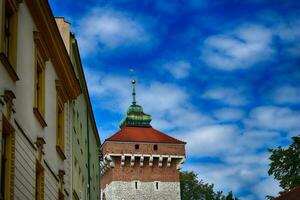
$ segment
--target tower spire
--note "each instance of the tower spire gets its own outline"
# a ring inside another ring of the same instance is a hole
[[[136,80],[134,79],[133,78],[131,82],[132,84],[132,90],[133,88],[132,95],[132,105],[136,105],[136,93],[135,88]]]
[[[150,123],[151,121],[151,115],[144,113],[143,110],[142,106],[136,104],[136,80],[134,79],[131,80],[132,86],[132,103],[129,107],[127,111],[127,115],[124,117],[120,123],[120,127],[126,126],[139,127],[151,127]]]

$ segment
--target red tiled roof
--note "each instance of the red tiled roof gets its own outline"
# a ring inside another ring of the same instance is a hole
[[[282,194],[281,196],[275,198],[274,200],[299,200],[300,198],[300,185],[287,192]]]
[[[187,143],[176,139],[161,132],[151,127],[122,127],[121,130],[116,133],[110,137],[105,140],[108,141],[113,141],[134,142],[142,142],[161,143],[170,143],[181,144],[185,144]]]

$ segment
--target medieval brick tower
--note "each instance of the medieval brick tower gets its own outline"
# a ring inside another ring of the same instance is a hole
[[[180,141],[152,128],[150,124],[151,120],[151,116],[143,112],[143,108],[135,103],[135,80],[132,81],[133,89],[133,99],[132,104],[128,109],[127,114],[120,124],[120,130],[112,136],[105,140],[102,146],[103,159],[101,162],[101,198],[107,200],[180,200],[180,192],[179,171],[185,159],[185,142]]]

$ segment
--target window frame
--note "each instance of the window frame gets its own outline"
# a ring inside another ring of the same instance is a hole
[[[45,82],[46,74],[45,70],[46,66],[46,63],[49,57],[48,54],[47,48],[42,37],[40,33],[34,30],[33,35],[35,43],[35,56],[34,77],[34,103],[33,110],[34,114],[41,125],[44,129],[47,125],[45,118],[46,109],[45,106]]]
[[[18,29],[17,31],[18,25],[18,4],[16,0],[3,0],[1,5],[2,7],[2,15],[0,16],[2,20],[1,23],[1,30],[0,34],[1,38],[0,56],[0,60],[4,66],[13,81],[15,82],[19,79],[16,72],[17,52],[17,35]],[[10,30],[6,30],[6,20],[8,20],[8,29]],[[7,42],[6,41],[6,36],[8,37]],[[5,45],[7,44],[8,46]]]
[[[160,181],[154,181],[154,190],[156,191],[160,191]]]
[[[56,86],[56,93],[57,91],[56,98],[56,149],[61,159],[65,161],[66,157],[64,153],[65,141],[65,103],[67,100],[66,93],[63,89],[63,88],[62,84],[60,80],[56,80],[55,82]]]
[[[62,101],[60,96],[58,94],[57,98],[57,102],[56,106],[57,106],[56,110],[57,110],[56,116],[57,122],[56,126],[56,130],[57,136],[56,134],[57,141],[57,145],[62,149],[60,150],[64,151],[64,120],[65,114],[64,103]]]
[[[3,115],[2,116],[2,127],[1,138],[5,137],[5,141],[6,143],[4,147],[5,149],[5,167],[4,171],[5,177],[3,178],[4,182],[4,197],[2,197],[6,200],[13,200],[14,198],[14,186],[15,166],[15,130],[7,118]],[[1,171],[2,169],[2,164],[3,166],[2,159],[2,142],[1,145]]]
[[[35,196],[36,200],[44,200],[45,194],[45,172],[44,168],[38,159],[37,161],[36,159],[36,179]]]

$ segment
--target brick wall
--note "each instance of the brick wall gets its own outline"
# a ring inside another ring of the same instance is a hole
[[[183,144],[177,144],[157,143],[144,143],[124,142],[119,142],[105,141],[105,142],[102,146],[102,150],[104,155],[108,153],[122,154],[126,153],[131,154],[143,154],[162,155],[180,155],[185,156],[185,145]],[[153,148],[154,145],[158,145],[158,149],[155,151]],[[136,143],[137,144],[139,145],[139,149],[135,149],[135,148]]]

